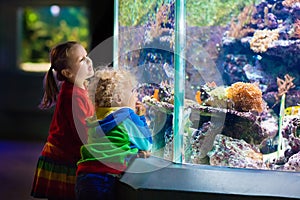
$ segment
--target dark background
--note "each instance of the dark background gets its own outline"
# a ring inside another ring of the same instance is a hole
[[[48,129],[51,119],[52,110],[46,111],[42,111],[37,108],[43,94],[43,79],[45,73],[25,72],[20,70],[18,64],[17,48],[18,44],[17,19],[17,8],[27,6],[42,6],[55,4],[62,5],[86,5],[90,10],[90,31],[92,39],[91,44],[91,49],[109,37],[113,36],[113,0],[107,0],[96,1],[90,0],[86,1],[74,0],[63,0],[55,1],[43,0],[39,1],[19,0],[12,0],[8,1],[0,0],[0,76],[0,122],[1,126],[0,133],[0,139],[27,140],[36,140],[40,141],[46,139],[48,133]]]
[[[91,49],[109,37],[113,36],[113,0],[102,0],[98,1],[90,0],[86,1],[78,0],[59,0],[55,1],[45,0],[12,0],[8,1],[0,0],[0,200],[21,200],[34,199],[30,197],[30,191],[37,160],[41,150],[47,138],[53,110],[43,111],[39,110],[38,106],[43,94],[43,80],[45,73],[25,72],[20,70],[18,64],[18,50],[19,34],[17,31],[17,11],[19,7],[32,6],[48,6],[53,4],[62,5],[86,5],[90,11],[90,31],[92,39],[91,44]]]

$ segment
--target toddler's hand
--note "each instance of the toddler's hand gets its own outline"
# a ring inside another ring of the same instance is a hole
[[[151,152],[149,151],[142,151],[140,150],[137,155],[137,158],[149,158],[151,154]]]
[[[95,116],[87,117],[85,120],[86,124],[88,127],[92,127],[96,125],[98,125],[97,117],[94,115]]]
[[[146,112],[146,108],[145,107],[141,102],[137,101],[136,104],[136,114],[140,116],[144,115]]]

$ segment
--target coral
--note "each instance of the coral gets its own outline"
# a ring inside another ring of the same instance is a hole
[[[262,112],[264,108],[264,105],[262,97],[262,93],[258,86],[254,83],[249,83],[237,82],[233,84],[228,88],[227,89],[227,97],[233,101],[234,105],[234,109],[238,111],[253,111]]]
[[[145,44],[153,42],[153,40],[158,38],[161,42],[169,42],[170,44],[170,48],[173,48],[174,44],[174,41],[175,37],[173,24],[174,24],[172,16],[169,15],[172,11],[172,4],[162,4],[158,10],[156,15],[155,20],[150,21],[150,23],[148,29],[145,34]]]
[[[203,164],[206,162],[207,154],[210,150],[212,150],[215,138],[218,133],[221,133],[222,128],[219,124],[215,124],[211,122],[205,122],[207,123],[203,123],[201,128],[193,132],[192,136],[190,140],[190,143],[192,147],[191,161],[195,164]]]
[[[266,7],[268,6],[264,7],[264,22],[266,26],[268,23],[268,7]]]
[[[220,108],[226,108],[231,109],[233,106],[231,101],[229,100],[228,99],[226,93],[226,88],[223,86],[219,86],[217,87],[216,87],[210,91],[206,92],[210,95],[209,96],[204,102],[204,104],[210,106]]]
[[[300,39],[300,19],[296,19],[295,24],[294,22],[293,27],[289,33],[289,37],[294,38]]]
[[[263,161],[263,157],[259,150],[250,145],[243,140],[233,139],[233,138],[218,134],[214,142],[214,147],[212,151],[208,153],[210,160],[211,165],[221,166],[225,166],[241,168],[266,169],[266,167]]]
[[[240,13],[237,19],[237,21],[236,23],[234,19],[231,20],[230,27],[228,34],[229,37],[237,38],[238,39],[248,35],[249,33],[253,33],[254,31],[254,29],[249,27],[248,25],[251,23],[252,14],[256,12],[255,7],[254,5],[250,5],[245,7],[244,7],[243,11]]]
[[[294,24],[294,37],[299,38],[300,40],[300,19],[297,19],[295,23]]]
[[[295,23],[296,19],[299,19],[300,17],[300,2],[296,2],[292,7],[290,10],[290,17],[293,23],[294,21]]]
[[[283,6],[288,7],[293,7],[294,4],[299,3],[300,3],[300,0],[284,0],[282,3]]]
[[[295,87],[294,82],[293,84],[293,80],[296,78],[289,76],[291,75],[286,74],[284,77],[284,80],[279,78],[278,76],[277,78],[278,92],[276,96],[275,97],[277,101],[277,103],[282,95],[287,93],[290,89]]]
[[[295,154],[289,158],[288,162],[284,164],[283,170],[290,171],[294,171],[299,172],[300,170],[300,152],[296,153],[298,154]]]
[[[250,42],[250,47],[253,51],[257,53],[261,53],[266,52],[272,42],[278,40],[279,36],[279,31],[277,30],[256,30],[254,33],[254,35]]]
[[[162,5],[159,9],[156,16],[156,22],[152,22],[153,28],[150,33],[152,37],[157,37],[161,35],[163,31],[168,31],[168,29],[164,28],[161,27],[162,24],[166,23],[168,11],[169,9],[168,5]]]
[[[282,129],[282,136],[287,139],[287,142],[289,147],[287,149],[284,153],[285,158],[288,159],[293,155],[299,152],[300,150],[300,140],[299,136],[300,120],[299,116],[284,116],[283,125],[281,126],[285,127]]]
[[[283,154],[278,157],[277,151],[274,155],[274,153],[263,155],[266,157],[270,157],[267,159],[271,162],[268,164],[275,165],[271,168],[278,167],[279,167],[279,169],[291,171],[299,170],[299,163],[300,143],[299,132],[300,124],[300,120],[299,116],[295,115],[294,116],[290,115],[289,116],[285,116],[283,117],[282,126],[283,127],[281,133],[282,133],[284,150]]]
[[[258,145],[260,144],[267,138],[274,135],[273,128],[267,127],[268,125],[273,124],[272,121],[276,122],[275,125],[277,124],[277,120],[271,120],[272,116],[268,116],[262,119],[261,116],[254,112],[241,112],[234,110],[230,109],[218,108],[207,106],[203,106],[196,103],[192,104],[188,104],[185,102],[186,109],[191,108],[192,111],[191,118],[190,118],[194,125],[193,127],[198,129],[200,125],[207,122],[217,118],[220,119],[225,119],[225,121],[219,120],[219,122],[224,122],[222,130],[222,134],[230,137],[238,139],[242,139],[248,143]],[[270,120],[270,123],[262,123],[262,120],[265,121]]]
[[[267,21],[266,26],[270,29],[274,29],[278,28],[278,23],[276,15],[275,15],[272,13],[268,13],[267,16]]]

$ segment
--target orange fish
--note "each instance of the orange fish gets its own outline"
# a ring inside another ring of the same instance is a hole
[[[195,96],[195,100],[200,104],[202,103],[201,96],[201,92],[199,91],[197,91]]]
[[[155,89],[154,92],[154,93],[152,97],[156,99],[158,102],[159,100],[159,89]]]

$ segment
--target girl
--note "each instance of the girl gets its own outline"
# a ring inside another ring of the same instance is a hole
[[[80,148],[86,139],[87,131],[85,124],[85,118],[94,114],[94,108],[91,101],[89,100],[87,91],[85,87],[85,81],[94,75],[94,71],[91,59],[87,57],[87,53],[83,46],[76,42],[70,41],[58,45],[51,50],[50,55],[51,66],[46,75],[45,90],[44,96],[40,106],[43,110],[49,108],[56,104],[55,109],[49,131],[48,137],[37,163],[37,167],[34,178],[31,194],[33,197],[59,200],[75,199],[75,193],[74,191],[76,171],[76,163],[80,158]],[[61,88],[58,87],[54,75],[56,75],[56,80],[61,81]]]
[[[89,93],[94,101],[97,119],[93,121],[89,118],[88,123],[89,128],[88,135],[88,143],[81,148],[82,159],[78,162],[76,189],[76,195],[78,200],[102,200],[115,198],[115,183],[127,167],[131,157],[148,157],[152,144],[152,140],[151,133],[148,127],[144,116],[145,108],[139,103],[137,103],[137,93],[133,89],[135,85],[135,81],[133,77],[129,72],[121,70],[103,69],[96,72],[89,88]]]

